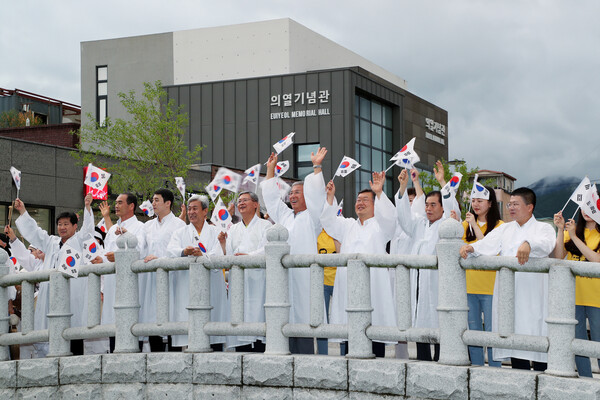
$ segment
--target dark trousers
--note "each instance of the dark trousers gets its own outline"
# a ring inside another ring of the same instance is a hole
[[[70,350],[73,355],[84,355],[84,343],[83,339],[78,339],[80,340],[71,340],[70,343]]]
[[[521,369],[530,370],[533,363],[533,371],[545,371],[547,368],[547,363],[545,363],[516,358],[511,358],[511,364],[513,369]]]
[[[314,354],[315,352],[314,346],[314,342],[313,338],[290,337],[289,342],[290,352],[293,354]]]
[[[235,347],[235,351],[238,352],[251,352],[264,353],[264,352],[266,348],[265,344],[258,340],[254,342],[255,343]]]
[[[379,358],[385,358],[385,345],[384,343],[376,342],[372,342],[372,351],[375,356]],[[340,355],[344,356],[348,354],[349,346],[347,341],[345,341],[341,343],[340,350]]]
[[[431,343],[421,343],[417,342],[417,360],[428,361],[439,361],[439,354],[440,348],[439,344],[434,344],[434,355],[432,359],[431,352]]]
[[[172,347],[172,337],[168,335],[167,343],[165,344],[162,336],[149,336],[149,343],[151,352],[166,352],[164,351],[173,352],[181,352],[183,347]]]

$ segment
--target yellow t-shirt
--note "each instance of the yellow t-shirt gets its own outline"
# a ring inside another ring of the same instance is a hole
[[[318,252],[321,254],[331,254],[336,253],[335,243],[333,238],[326,233],[324,229],[318,236],[317,244],[318,246]],[[336,271],[336,267],[324,267],[324,285],[329,286],[334,286],[335,277]]]
[[[600,308],[600,278],[593,278],[576,276],[576,305],[597,307]],[[600,241],[600,233],[596,229],[590,230],[585,228],[584,236],[586,245],[592,249],[596,249]],[[567,257],[568,260],[582,261],[586,260],[585,255],[580,257],[568,252]],[[568,242],[571,239],[569,234],[566,230],[564,233],[564,243]]]
[[[467,293],[472,294],[476,294],[493,295],[496,271],[485,271],[468,269],[466,272],[466,279]],[[463,241],[468,244],[476,242],[477,239],[467,242],[466,237],[469,226],[467,220],[462,222],[465,232],[463,236]],[[480,225],[480,229],[485,233],[487,228],[487,224]],[[495,228],[502,224],[504,222],[500,220],[496,224]]]

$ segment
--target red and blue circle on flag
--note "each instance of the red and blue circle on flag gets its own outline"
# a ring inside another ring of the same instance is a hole
[[[278,143],[282,143],[287,140],[288,136],[285,136],[285,137],[281,139]]]
[[[206,253],[206,249],[204,245],[200,242],[198,244],[199,249],[203,252],[201,253]]]
[[[476,184],[476,189],[480,192],[484,191],[485,188],[482,186],[478,184]]]
[[[231,182],[231,177],[226,175],[226,176],[223,177],[223,182],[226,184],[230,184]]]
[[[451,187],[455,187],[457,184],[458,186],[458,184],[460,180],[458,176],[454,176],[451,178],[450,185]]]
[[[92,183],[93,182],[94,182],[98,181],[99,177],[99,176],[97,172],[93,172],[92,171],[90,179]]]
[[[346,161],[345,161],[341,163],[340,168],[343,168],[344,169],[349,167],[350,166],[350,162]]]
[[[144,207],[143,212],[146,216],[147,215],[149,214],[149,210],[145,208]]]
[[[70,256],[68,257],[67,257],[66,261],[67,265],[71,266],[69,267],[74,267],[76,262],[74,257]]]
[[[222,209],[218,211],[218,218],[223,221],[227,220],[229,216],[228,210]]]
[[[96,243],[91,243],[88,249],[90,253],[94,253],[98,250],[97,249]]]
[[[17,259],[14,257],[10,257],[10,259],[15,266],[17,263]]]
[[[255,172],[253,169],[249,174],[250,177],[254,177],[255,173]]]

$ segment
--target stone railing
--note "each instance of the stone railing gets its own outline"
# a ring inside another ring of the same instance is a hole
[[[88,277],[88,322],[86,327],[70,327],[69,292],[68,277],[57,271],[45,271],[8,275],[8,267],[0,267],[0,304],[7,302],[7,286],[22,284],[22,332],[0,334],[0,360],[8,360],[8,345],[49,341],[49,357],[69,356],[69,340],[116,336],[115,353],[139,353],[138,336],[188,334],[189,340],[188,353],[211,352],[209,335],[246,335],[266,336],[266,356],[289,355],[288,337],[321,337],[347,339],[349,343],[348,359],[372,359],[371,340],[428,342],[440,344],[439,366],[469,366],[467,345],[486,346],[544,352],[548,352],[548,369],[544,375],[576,377],[574,358],[575,354],[593,357],[600,357],[600,343],[574,339],[575,313],[575,275],[600,278],[600,264],[549,259],[533,259],[522,266],[511,257],[482,257],[461,261],[458,251],[462,244],[462,226],[453,219],[442,223],[436,256],[345,254],[321,255],[290,255],[286,229],[277,225],[269,230],[264,255],[159,259],[144,263],[140,261],[135,236],[126,234],[119,238],[115,263],[82,266],[79,275]],[[549,273],[549,294],[548,337],[543,337],[514,334],[514,272]],[[479,269],[498,270],[499,287],[498,332],[467,331],[467,301],[464,269],[475,268]],[[439,269],[438,309],[439,329],[413,329],[411,318],[409,273],[411,268]],[[371,325],[370,277],[369,268],[395,268],[397,327]],[[346,266],[348,270],[348,325],[323,325],[323,269],[327,266]],[[266,268],[266,323],[243,323],[243,273],[247,268]],[[309,324],[289,324],[288,268],[311,268],[310,307],[311,311]],[[168,271],[190,270],[189,322],[168,322]],[[230,269],[231,322],[210,322],[210,269]],[[157,323],[138,324],[138,272],[157,272]],[[116,272],[117,278],[115,306],[116,321],[115,325],[100,325],[100,276]],[[33,331],[33,284],[50,280],[49,329],[42,331]],[[5,307],[0,309],[0,332],[8,332],[8,316]],[[0,266],[5,264],[6,254],[0,250]],[[42,360],[27,360],[34,363]]]

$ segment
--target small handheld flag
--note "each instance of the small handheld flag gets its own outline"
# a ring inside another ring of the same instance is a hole
[[[476,174],[474,180],[473,186],[470,197],[470,200],[475,199],[482,199],[489,200],[490,196],[489,190],[479,183],[478,182],[478,174]]]
[[[278,162],[275,169],[275,176],[282,176],[289,168],[289,161],[280,161],[282,162]]]
[[[222,187],[216,184],[217,183],[213,180],[212,182],[208,184],[205,188],[212,201],[215,202],[215,201],[222,189]]]
[[[17,259],[13,256],[9,257],[9,258],[7,262],[8,264],[11,268],[13,273],[19,273],[21,266]]]
[[[441,190],[441,193],[444,199],[450,198],[451,196],[455,196],[458,190],[460,183],[462,179],[462,174],[458,172],[456,172],[450,180]]]
[[[404,147],[393,156],[390,160],[395,162],[395,164],[403,168],[410,169],[414,167],[416,163],[420,161],[419,157],[414,150],[415,137],[413,137]]]
[[[598,195],[597,189],[595,184],[588,189],[584,198],[584,202],[580,206],[583,211],[598,224],[600,224],[600,199]]]
[[[217,171],[213,182],[217,185],[223,188],[232,192],[237,192],[242,179],[240,175],[226,168],[222,167]]]
[[[12,176],[14,182],[17,189],[17,193],[20,189],[21,179],[21,171],[17,170],[16,168],[11,166],[10,168],[10,172]],[[18,198],[18,193],[17,196]]]
[[[58,270],[66,274],[76,278],[78,275],[78,271],[80,263],[82,258],[81,254],[74,249],[70,245],[64,244],[61,249],[59,261],[58,266],[59,264]]]
[[[279,177],[275,177],[275,182],[278,188],[280,197],[283,200],[285,200],[287,196],[291,189],[291,186],[284,181],[284,180]]]
[[[274,144],[273,143],[273,148],[274,148],[277,154],[279,154],[293,143],[293,137],[295,134],[295,132],[291,132],[286,136]]]
[[[244,172],[246,175],[243,180],[242,183],[249,182],[256,184],[258,183],[258,178],[260,174],[261,164],[259,163],[249,168],[245,171]]]
[[[580,206],[584,201],[587,193],[592,186],[590,180],[586,175],[582,180],[570,197],[569,200],[574,202]],[[568,200],[567,203],[568,205]]]
[[[100,189],[104,187],[109,179],[111,174],[99,168],[94,166],[89,162],[87,169],[85,180],[84,179],[84,184],[94,189]]]
[[[145,215],[149,217],[153,217],[154,215],[154,210],[152,204],[149,200],[145,200],[139,207]]]
[[[104,233],[107,233],[106,224],[104,218],[101,218],[99,222],[96,226],[98,228]]]
[[[186,199],[185,195],[186,187],[183,177],[175,177],[176,186],[179,191],[181,193],[184,203]]]
[[[345,156],[344,156],[334,176],[339,176],[344,177],[346,176],[361,166],[357,161],[349,157]]]
[[[338,209],[336,215],[339,217],[343,217],[343,199],[342,199],[338,206]]]
[[[94,238],[90,238],[83,242],[83,257],[85,261],[89,262],[98,256],[99,256],[100,251],[99,246],[95,239]]]
[[[232,224],[232,219],[231,215],[227,209],[227,208],[220,197],[216,204],[212,214],[211,220],[221,231],[226,232]]]

